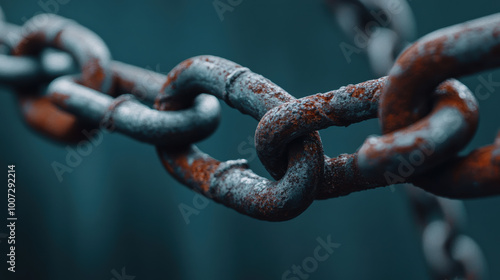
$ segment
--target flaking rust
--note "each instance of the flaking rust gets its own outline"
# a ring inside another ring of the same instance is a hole
[[[209,158],[195,147],[191,147],[180,153],[166,147],[159,147],[158,151],[166,168],[181,182],[215,200],[252,217],[269,220],[285,220],[301,213],[314,200],[346,195],[353,192],[396,183],[413,182],[429,191],[450,196],[475,196],[496,194],[500,191],[486,186],[498,184],[499,173],[496,165],[484,173],[484,191],[461,190],[441,193],[420,179],[428,174],[440,174],[442,182],[461,180],[453,170],[454,178],[445,170],[451,166],[447,161],[455,159],[458,152],[469,142],[476,130],[478,121],[477,102],[467,87],[455,80],[446,80],[451,77],[446,71],[434,76],[433,71],[453,70],[455,74],[461,72],[457,68],[469,66],[476,70],[491,68],[497,64],[483,62],[497,52],[481,49],[482,53],[466,61],[449,58],[442,58],[444,40],[440,37],[427,36],[409,48],[399,59],[389,76],[322,94],[317,94],[297,100],[270,81],[232,62],[212,56],[202,56],[189,59],[174,68],[157,99],[156,107],[163,110],[189,100],[202,93],[209,93],[225,101],[231,106],[259,120],[256,135],[256,145],[259,157],[276,182],[272,182],[258,176],[243,166],[225,168],[223,173],[216,172],[220,166],[230,164],[211,159],[199,164],[197,160]],[[358,152],[351,155],[344,154],[334,158],[324,157],[321,141],[316,131],[333,125],[345,126],[379,115],[385,135],[367,139]],[[455,33],[472,32],[476,29],[491,30],[490,37],[498,33],[495,28],[487,28],[481,25],[498,25],[499,15],[483,20],[446,29],[444,37],[453,37]],[[489,149],[483,149],[470,158],[457,160],[453,168],[462,170],[471,159],[492,163]],[[400,160],[415,163],[410,172],[401,175]],[[433,61],[445,62],[434,70]],[[498,44],[492,44],[488,38],[490,48],[496,50]],[[395,110],[399,114],[387,114]],[[474,186],[482,185],[474,180]],[[287,202],[276,203],[279,199]]]
[[[391,132],[379,137],[369,137],[359,150],[359,160],[358,164],[365,175],[379,176],[386,174],[392,174],[407,178],[418,175],[452,157],[469,142],[476,130],[478,121],[478,112],[476,102],[471,92],[457,80],[450,80],[439,86],[432,97],[433,110],[423,118],[407,127]],[[408,176],[401,176],[400,169],[402,162],[411,162],[411,158],[417,155],[423,157],[417,164],[413,164],[414,171]],[[433,152],[424,154],[423,151],[427,145],[433,147]]]
[[[378,100],[382,87],[386,81],[386,77],[354,85],[350,85],[334,91],[314,95],[291,101],[270,110],[260,121],[255,134],[256,147],[259,157],[272,176],[276,178],[282,176],[286,170],[286,147],[291,141],[311,132],[333,126],[347,126],[365,120],[376,117]]]
[[[158,152],[167,170],[182,183],[212,199],[247,215],[260,219],[277,221],[290,219],[302,213],[313,201],[316,186],[319,182],[323,172],[323,151],[318,132],[313,132],[290,143],[288,158],[288,170],[277,182],[270,181],[255,174],[240,161],[219,162],[206,155],[193,146],[185,148],[158,147]],[[156,108],[161,109],[169,108],[161,102],[180,102],[184,99],[190,99],[200,93],[209,93],[225,101],[242,112],[250,115],[258,120],[270,109],[294,98],[283,90],[268,80],[228,60],[211,56],[200,56],[188,60],[175,67],[156,102]]]
[[[317,191],[317,197],[322,199],[346,195],[352,192],[389,185],[394,182],[387,180],[386,171],[397,172],[400,156],[409,156],[426,146],[426,142],[435,141],[432,136],[439,131],[451,131],[450,125],[441,117],[450,114],[461,115],[456,126],[456,130],[439,140],[443,142],[452,142],[453,152],[440,147],[440,152],[432,155],[437,161],[456,151],[469,141],[477,126],[477,105],[472,95],[465,86],[455,81],[449,81],[438,88],[433,96],[435,106],[431,114],[406,129],[385,135],[383,139],[369,138],[358,154],[344,155],[334,158],[325,157],[325,170],[324,177]],[[389,77],[384,77],[378,79],[344,87],[338,90],[306,97],[286,103],[269,111],[260,121],[256,133],[256,146],[259,157],[274,178],[279,178],[286,170],[286,147],[288,143],[309,132],[331,126],[348,126],[354,123],[377,117],[380,94]],[[361,161],[361,166],[368,164],[379,167],[375,172],[361,172],[358,161]],[[365,158],[366,150],[375,155],[370,158]],[[425,164],[417,167],[425,171]],[[409,178],[404,177],[400,183],[406,182]],[[449,108],[457,109],[448,114]],[[389,164],[393,164],[392,168],[397,170],[388,169]]]
[[[381,159],[384,153],[370,147],[380,146],[387,147],[388,138],[394,133],[404,131],[426,116],[432,92],[439,84],[450,78],[466,75],[500,66],[500,14],[493,15],[436,31],[422,38],[406,50],[399,58],[389,74],[389,82],[381,94],[379,114],[385,135],[367,141],[360,151],[364,159],[358,163],[364,174],[379,173],[385,170],[397,174],[395,160],[384,163]],[[458,118],[463,117],[464,123],[455,127],[460,134],[443,141],[426,140],[436,145],[436,151],[424,157],[423,162],[414,167],[413,177],[410,181],[423,188],[438,195],[452,197],[470,197],[485,196],[500,193],[500,173],[497,165],[492,164],[492,147],[488,146],[472,152],[469,156],[456,158],[456,154],[469,142],[475,132],[478,112],[476,102],[468,89],[457,81],[447,80],[437,90],[448,91],[455,86],[459,98],[450,99],[440,107],[455,108],[463,113],[452,117],[458,123]],[[398,152],[395,156],[403,153],[403,158],[407,161],[412,150]],[[446,163],[427,172],[432,167],[442,164]],[[420,141],[423,137],[417,137],[414,142]],[[450,128],[444,127],[446,132]]]

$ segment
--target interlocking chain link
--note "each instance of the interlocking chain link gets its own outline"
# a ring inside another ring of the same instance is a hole
[[[463,202],[437,197],[408,185],[405,189],[407,196],[415,214],[422,239],[423,251],[431,273],[434,279],[486,279],[486,266],[480,249],[473,239],[460,233],[464,227],[465,208]],[[371,36],[367,51],[372,68],[375,72],[388,71],[387,64],[391,67],[396,57],[391,57],[386,50],[394,50],[390,46],[398,41],[403,42],[408,39],[394,32],[387,31],[381,32],[384,27],[377,26],[379,30],[377,34]],[[360,5],[359,1],[354,0],[348,1],[330,1],[329,2],[334,10],[338,12],[346,6],[353,5],[358,7],[358,18],[363,18],[363,14],[369,13],[375,15],[382,10],[368,12],[365,6]],[[406,27],[411,27],[413,22],[410,17],[405,18],[397,17],[395,18],[407,21]],[[364,26],[370,24],[367,20],[358,23]],[[376,55],[371,52],[376,46],[379,50]],[[403,7],[407,6],[405,0],[399,0]],[[391,34],[396,35],[387,39]],[[475,103],[469,102],[476,108]],[[473,118],[478,118],[476,113]],[[373,57],[379,58],[375,61]],[[374,6],[384,6],[380,4]]]
[[[19,98],[23,115],[30,126],[54,140],[74,142],[84,137],[83,129],[97,126],[125,134],[138,140],[154,144],[166,169],[182,184],[244,214],[260,219],[275,221],[291,219],[303,212],[314,200],[341,196],[357,191],[399,183],[412,183],[429,192],[443,196],[458,198],[490,196],[500,194],[500,171],[498,163],[499,139],[493,145],[477,149],[467,156],[456,155],[471,140],[478,123],[477,102],[466,86],[452,78],[500,66],[500,14],[494,15],[434,32],[417,41],[400,56],[388,76],[335,90],[297,99],[267,79],[233,62],[215,56],[201,56],[188,59],[176,66],[167,76],[112,60],[106,45],[96,34],[72,21],[53,15],[42,14],[34,17],[21,27],[2,22],[0,26],[0,42],[6,51],[0,55],[0,82],[12,86]],[[220,115],[218,99],[259,121],[256,131],[256,146],[260,160],[276,181],[268,180],[253,173],[245,160],[219,161],[202,152],[192,144],[209,136],[218,126]],[[368,138],[358,152],[332,158],[325,156],[318,130],[333,126],[345,126],[375,117],[380,118],[384,135]],[[470,244],[454,227],[454,220],[447,220],[447,209],[439,198],[437,208],[449,223],[439,224],[427,221],[428,213],[422,213],[424,248],[432,248],[434,231],[449,232],[442,239],[453,259],[452,267],[459,265],[466,276],[479,274],[479,265],[469,267],[462,254],[464,244]],[[399,42],[409,40],[397,29],[403,24],[392,24]],[[395,54],[405,44],[399,43],[390,50]],[[359,1],[356,7],[364,6],[377,2]],[[435,275],[451,275],[444,272]],[[361,15],[360,22],[367,20]]]
[[[2,42],[9,42],[13,55],[0,54],[0,61],[6,61],[0,68],[0,74],[7,73],[0,80],[13,86],[18,94],[23,115],[31,127],[54,140],[73,143],[86,138],[82,131],[98,126],[115,130],[138,140],[154,144],[176,144],[199,141],[212,133],[218,125],[220,116],[220,105],[214,97],[203,95],[196,99],[190,107],[178,112],[160,112],[141,103],[153,103],[167,76],[112,60],[106,45],[97,35],[73,21],[54,15],[42,14],[32,18],[21,27],[4,24],[2,31],[4,35]],[[81,69],[80,74],[75,74],[73,60],[62,52],[41,52],[50,47],[65,51],[72,55]],[[123,99],[120,95],[126,93],[132,93],[136,98]]]

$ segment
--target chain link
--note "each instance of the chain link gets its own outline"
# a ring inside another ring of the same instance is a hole
[[[417,189],[408,184],[405,191],[414,212],[422,239],[423,251],[431,273],[434,279],[487,279],[484,258],[479,247],[473,239],[461,233],[465,225],[465,208],[462,201],[454,201],[434,196]],[[382,49],[392,50],[397,41],[404,42],[405,38],[401,36],[390,36],[397,33],[379,27],[378,33],[370,38],[370,43],[367,51],[373,71],[380,73],[387,73],[395,60]],[[468,128],[469,132],[464,138],[469,141],[477,125],[477,105],[473,98],[470,98],[470,92],[457,84],[463,91],[461,97],[467,96],[467,106],[474,109],[472,113],[465,117],[469,122]],[[331,1],[332,7],[337,9],[343,5],[352,5],[352,3],[359,5],[359,1],[352,0],[350,1]],[[449,130],[448,125],[430,134],[439,136],[442,131]],[[374,54],[370,51],[376,49],[372,46],[379,46],[379,51]],[[387,156],[386,151],[377,155]],[[380,139],[367,140],[375,143]],[[433,180],[428,180],[427,185],[432,184]],[[458,128],[458,122],[451,127]],[[366,26],[367,22],[357,22]],[[417,56],[419,54],[411,54],[410,57]],[[371,163],[372,168],[378,163]],[[408,22],[413,19],[407,18]],[[497,137],[496,143],[500,142]],[[440,184],[439,188],[445,186]],[[358,13],[363,12],[358,9]],[[374,61],[374,57],[379,58]],[[442,137],[437,137],[434,141]],[[441,171],[437,171],[438,176]],[[408,23],[407,27],[412,25]]]
[[[159,112],[141,103],[152,103],[168,77],[149,70],[136,67],[112,60],[106,45],[96,34],[72,21],[55,15],[41,14],[27,21],[22,27],[4,24],[3,37],[0,41],[12,48],[12,55],[1,54],[0,59],[5,58],[9,62],[0,66],[0,81],[13,86],[18,94],[22,112],[27,123],[36,130],[54,140],[75,143],[87,137],[83,132],[96,127],[110,128],[141,141],[156,144],[175,144],[195,142],[204,139],[216,129],[220,118],[220,105],[214,97],[203,95],[196,99],[192,106],[180,112]],[[124,93],[132,93],[137,98],[118,101],[114,99]],[[75,75],[75,63],[81,66],[80,74]],[[58,52],[47,48],[55,48],[66,52]]]
[[[0,83],[12,86],[19,98],[23,115],[31,127],[54,140],[72,142],[87,136],[82,133],[87,128],[99,127],[122,133],[138,140],[154,144],[165,168],[182,184],[218,202],[254,218],[275,221],[291,219],[303,212],[314,200],[341,196],[357,191],[399,183],[412,183],[427,191],[442,196],[461,198],[490,196],[500,194],[499,137],[493,145],[477,149],[467,156],[456,156],[474,135],[478,122],[477,102],[466,86],[452,78],[500,66],[500,14],[494,15],[437,31],[422,38],[406,49],[393,65],[395,56],[411,38],[413,29],[411,14],[401,12],[391,17],[390,24],[379,26],[380,34],[391,34],[391,40],[371,37],[367,52],[376,72],[385,72],[392,66],[388,76],[328,92],[297,99],[267,79],[233,62],[215,56],[201,56],[188,59],[176,66],[167,76],[112,60],[106,45],[97,35],[73,21],[53,15],[37,15],[20,27],[1,21],[0,41],[5,51],[0,56]],[[450,211],[454,206],[444,200],[419,194],[411,197],[420,219],[425,253],[437,277],[465,276],[469,279],[480,279],[483,268],[479,249],[471,239],[460,234],[457,220]],[[263,164],[276,181],[268,180],[253,173],[245,160],[219,161],[202,152],[192,144],[209,136],[217,127],[220,117],[220,107],[217,98],[259,121],[256,131],[256,149]],[[345,126],[379,116],[384,135],[369,137],[357,152],[332,158],[325,156],[318,130],[333,126]],[[333,1],[329,3],[337,10],[350,12],[354,17],[339,16],[344,30],[352,30],[352,26],[368,24],[382,14],[388,17],[389,7],[380,1]],[[436,213],[444,218],[432,220]],[[379,47],[388,42],[392,47]]]

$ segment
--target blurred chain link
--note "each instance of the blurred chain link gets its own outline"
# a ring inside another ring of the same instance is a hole
[[[465,206],[461,201],[442,198],[429,194],[408,184],[405,188],[407,196],[414,212],[422,239],[423,251],[432,275],[434,279],[486,279],[486,265],[481,251],[476,242],[469,237],[461,233],[465,226]],[[397,50],[408,45],[415,30],[414,21],[411,10],[405,0],[392,1],[368,0],[326,0],[335,13],[343,31],[351,37],[360,36],[353,31],[363,26],[365,31],[373,21],[377,21],[375,29],[371,31],[366,51],[373,71],[379,75],[387,74],[396,60]],[[448,77],[453,77],[457,73],[440,75],[432,71],[432,78],[441,81]],[[469,141],[477,123],[473,122],[470,135],[456,136],[466,142]],[[400,4],[403,10],[396,13],[388,7],[392,4]],[[380,161],[387,155],[387,151],[382,151],[374,156],[375,160]],[[478,107],[473,98],[469,97],[468,106]],[[442,189],[443,185],[433,182],[434,178],[428,184]],[[397,105],[390,106],[396,110],[398,115],[404,111]],[[410,59],[419,58],[419,53],[413,52]],[[407,89],[417,85],[413,84],[398,87]],[[377,140],[372,138],[371,146],[378,145]],[[371,166],[384,166],[388,164],[372,163]],[[418,71],[412,70],[405,70],[411,75]],[[380,18],[381,15],[385,16],[385,26]],[[464,117],[470,119],[476,119],[477,115]],[[470,92],[458,94],[462,98]],[[452,65],[464,69],[464,65]],[[412,47],[425,45],[421,43]],[[445,73],[451,71],[450,66]],[[428,81],[424,78],[418,81]],[[442,115],[441,119],[448,118]],[[378,172],[383,172],[381,167]],[[405,81],[413,79],[409,77]],[[367,151],[362,149],[360,153]],[[434,88],[430,85],[428,89]],[[452,187],[457,188],[454,183]],[[431,133],[440,133],[436,131]]]
[[[21,27],[4,23],[1,34],[5,35],[0,40],[9,48],[12,55],[0,53],[0,81],[15,88],[21,107],[22,114],[29,125],[46,136],[55,140],[74,143],[87,138],[81,131],[101,126],[105,128],[110,127],[138,140],[154,144],[177,144],[200,140],[211,134],[217,126],[220,118],[220,106],[215,97],[203,95],[196,99],[190,107],[180,112],[159,112],[142,103],[153,103],[156,96],[166,79],[164,75],[112,60],[107,47],[97,35],[73,21],[54,15],[42,14],[32,18]],[[137,98],[131,98],[117,102],[116,98],[125,93],[131,93]],[[75,69],[76,63],[80,68],[80,75]],[[55,48],[66,52],[55,51]]]
[[[500,167],[498,163],[498,143],[478,149],[466,156],[457,156],[474,135],[478,122],[477,102],[467,87],[453,78],[500,66],[500,14],[439,30],[424,37],[406,49],[392,68],[396,55],[411,38],[413,25],[408,22],[411,13],[401,11],[385,21],[395,40],[371,38],[367,52],[377,72],[391,70],[388,76],[331,91],[297,99],[269,80],[229,60],[212,56],[201,56],[188,59],[176,66],[167,76],[112,60],[106,45],[96,34],[75,22],[58,16],[45,14],[37,15],[20,27],[4,22],[0,24],[0,43],[4,46],[0,58],[0,82],[13,88],[19,100],[22,114],[28,125],[53,140],[74,143],[87,139],[86,129],[101,128],[119,132],[138,140],[156,145],[159,156],[166,169],[181,183],[211,199],[255,218],[273,221],[288,220],[302,213],[314,200],[341,196],[357,191],[400,183],[412,183],[427,191],[443,196],[459,198],[492,196],[500,193]],[[194,144],[214,132],[220,120],[220,107],[218,99],[259,121],[256,131],[256,149],[263,164],[276,181],[268,180],[252,172],[245,160],[219,161],[200,151]],[[333,126],[345,126],[375,117],[380,119],[384,135],[369,137],[357,152],[332,158],[325,156],[318,130]],[[431,263],[445,263],[449,268],[459,264],[467,279],[482,279],[471,276],[481,265],[469,266],[467,249],[472,241],[462,235],[444,218],[422,225],[424,249],[432,245],[434,237],[441,233],[447,260]],[[353,17],[342,17],[341,21],[356,20],[342,25],[346,29],[383,15],[390,7],[380,1],[330,1],[333,6],[350,12]],[[435,211],[425,206],[424,211],[449,213],[446,205]],[[375,47],[380,43],[394,42],[391,47]],[[440,199],[429,199],[440,205]],[[378,54],[382,50],[390,52],[384,55]],[[375,7],[375,13],[370,13],[370,7]],[[452,277],[459,275],[454,268]],[[417,203],[422,196],[412,200]]]
[[[468,236],[463,234],[466,223],[465,214],[465,208],[463,202],[434,196],[410,185],[406,186],[410,204],[415,214],[417,224],[422,240],[423,251],[432,275],[434,279],[487,279],[486,263],[480,248],[475,241]]]
[[[360,51],[364,51],[367,55],[373,72],[379,76],[386,75],[395,63],[397,55],[413,40],[416,32],[415,22],[413,14],[406,0],[325,0],[336,19],[343,32],[347,35]]]

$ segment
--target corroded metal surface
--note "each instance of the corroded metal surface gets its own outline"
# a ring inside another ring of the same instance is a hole
[[[214,200],[252,217],[268,220],[285,220],[293,218],[304,211],[313,202],[316,186],[320,181],[323,171],[323,151],[318,132],[310,132],[290,143],[287,159],[288,163],[286,172],[275,183],[253,173],[243,160],[220,162],[203,153],[193,145],[182,148],[158,147],[158,152],[165,167],[180,182]],[[263,77],[228,60],[211,56],[200,56],[182,62],[170,72],[161,94],[157,98],[156,107],[160,110],[182,107],[198,94],[209,93],[221,99],[244,114],[248,114],[258,120],[269,110],[294,98],[282,89]]]
[[[167,76],[112,60],[105,45],[97,35],[72,21],[51,15],[38,15],[20,28],[9,29],[17,34],[0,39],[0,43],[12,48],[14,56],[6,55],[7,59],[18,59],[20,70],[26,68],[24,85],[17,83],[6,74],[0,80],[9,80],[21,99],[23,114],[31,125],[58,140],[78,140],[83,128],[98,126],[125,134],[138,140],[154,144],[166,169],[180,182],[212,199],[253,217],[268,220],[285,220],[295,217],[307,208],[313,200],[335,197],[366,189],[398,183],[411,182],[435,194],[452,197],[475,197],[499,194],[498,143],[476,150],[468,156],[458,158],[457,153],[469,142],[477,127],[477,104],[471,93],[463,84],[450,78],[497,66],[499,61],[499,32],[500,16],[496,15],[438,31],[423,38],[406,50],[388,76],[328,92],[297,99],[269,80],[233,62],[213,56],[201,56],[188,59],[178,65]],[[202,152],[192,144],[210,135],[219,124],[220,108],[217,98],[259,121],[256,133],[256,145],[259,157],[276,182],[253,174],[244,160],[219,161]],[[343,154],[333,158],[325,157],[318,131],[333,125],[344,126],[379,116],[385,135],[370,137],[355,154]],[[80,73],[70,69],[73,62],[67,55],[65,64],[51,65],[36,58],[64,53],[40,54],[46,47],[54,47],[71,54],[80,68]],[[0,66],[0,74],[9,72]]]
[[[77,61],[81,69],[81,75],[78,79],[81,84],[93,89],[105,92],[110,91],[112,78],[109,67],[111,59],[110,53],[102,40],[89,30],[67,19],[55,15],[41,14],[26,22],[21,29],[22,37],[13,48],[12,53],[16,56],[36,55],[49,46],[69,52]],[[91,126],[77,119],[72,115],[60,110],[49,100],[40,94],[40,88],[34,87],[18,89],[20,102],[26,122],[34,128],[47,136],[56,140],[74,142],[85,138],[83,131]]]
[[[397,183],[405,182],[410,176],[391,177],[384,161],[395,160],[394,173],[398,174],[401,157],[407,157],[409,162],[417,161],[419,169],[430,168],[424,165],[424,158],[442,160],[453,155],[468,142],[476,129],[478,120],[477,104],[473,96],[465,86],[457,81],[451,80],[442,84],[434,93],[434,107],[431,113],[405,130],[394,133],[385,139],[384,147],[377,143],[369,147],[380,152],[377,164],[383,170],[371,173],[361,173],[355,163],[367,161],[357,153],[352,155],[342,155],[335,159],[325,157],[325,177],[317,195],[318,198],[326,198],[349,194],[354,191]],[[381,90],[387,82],[388,76],[379,79],[345,87],[338,90],[299,99],[279,106],[268,112],[261,120],[256,132],[256,145],[259,157],[274,178],[281,176],[286,167],[286,145],[294,139],[312,131],[326,128],[330,126],[345,126],[368,119],[376,117]],[[456,148],[450,151],[445,144]],[[364,145],[359,153],[364,157],[363,150]],[[366,142],[371,143],[370,137]]]
[[[449,78],[462,76],[500,66],[500,14],[487,17],[439,30],[424,37],[411,46],[401,55],[389,74],[389,81],[380,98],[380,106],[379,115],[384,135],[367,139],[361,148],[359,166],[365,173],[396,172],[398,160],[389,153],[395,149],[391,140],[395,134],[404,132],[406,127],[414,124],[426,115],[430,109],[428,105],[433,89],[442,82]],[[474,130],[469,128],[469,133],[462,137],[454,136],[456,141],[442,142],[439,138],[427,140],[429,144],[435,144],[439,149],[424,158],[422,163],[415,167],[415,175],[450,159],[448,164],[431,171],[428,175],[415,178],[415,184],[438,195],[458,198],[484,196],[500,193],[500,169],[493,159],[494,146],[485,147],[472,152],[469,156],[457,158],[443,157],[443,153],[455,155],[472,138]],[[464,131],[464,127],[450,123],[449,127],[440,134],[451,133],[453,129]],[[466,107],[476,107],[473,101],[461,92],[460,97],[466,101]],[[408,162],[410,153],[406,150],[394,151]],[[478,115],[464,115],[467,122],[475,122]],[[408,147],[418,141],[423,141],[424,137],[417,137],[410,140]],[[454,122],[457,118],[450,115],[442,117]],[[463,92],[469,91],[464,87]]]

